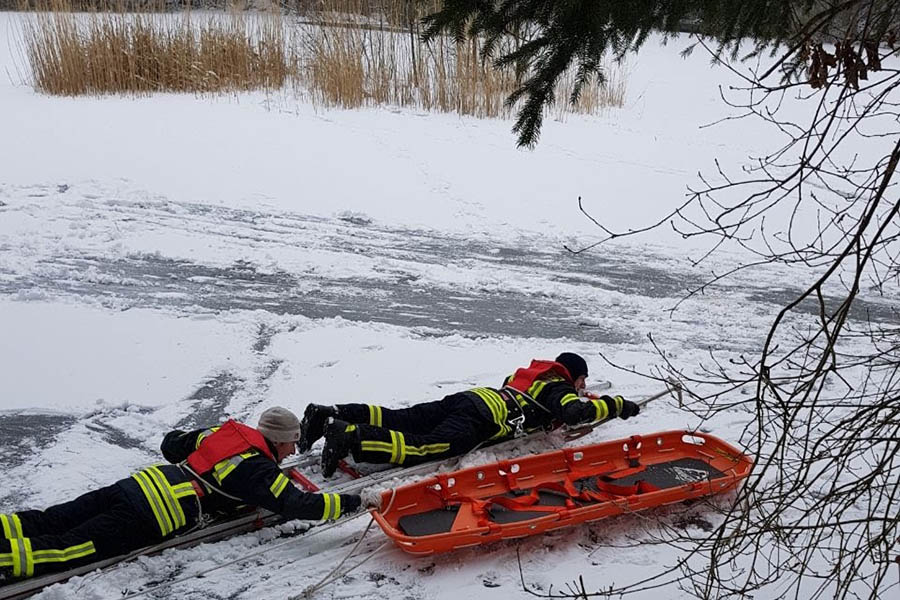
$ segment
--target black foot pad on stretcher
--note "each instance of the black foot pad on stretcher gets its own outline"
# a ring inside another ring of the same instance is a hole
[[[609,477],[600,476],[602,481],[613,483],[618,486],[632,486],[642,481],[653,486],[658,489],[664,489],[681,486],[685,484],[709,480],[724,476],[724,473],[713,467],[704,461],[696,458],[682,458],[675,461],[647,465],[644,470],[617,479],[614,473]],[[576,488],[580,491],[586,490],[597,491],[596,481],[598,477],[588,477],[575,482]]]
[[[487,511],[493,522],[500,524],[516,522],[538,518],[546,516],[553,513],[536,511],[520,510],[510,510],[504,507],[496,505],[492,505]],[[560,493],[548,490],[539,490],[539,500],[535,505],[546,506],[565,506],[567,496]],[[530,494],[530,491],[522,491],[518,493],[509,493],[501,497],[514,498]]]
[[[441,509],[433,510],[428,512],[403,516],[398,521],[398,525],[404,534],[411,536],[422,536],[450,532],[452,527],[461,506],[457,505]]]

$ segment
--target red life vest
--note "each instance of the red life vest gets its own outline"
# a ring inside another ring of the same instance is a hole
[[[559,363],[553,361],[543,360],[532,360],[530,366],[517,369],[505,386],[526,394],[535,381],[543,378],[548,375],[557,375],[562,377],[569,383],[574,385],[574,381],[566,367]]]
[[[232,420],[227,420],[219,429],[202,440],[198,449],[191,453],[187,459],[187,463],[196,474],[201,476],[212,470],[217,463],[252,449],[259,451],[272,460],[277,462],[264,437],[258,430]]]

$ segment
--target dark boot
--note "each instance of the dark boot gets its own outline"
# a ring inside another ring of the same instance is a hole
[[[324,429],[325,445],[322,453],[321,464],[323,476],[327,478],[332,476],[337,468],[339,461],[345,458],[358,443],[358,431],[355,425],[336,419],[331,419]]]
[[[314,404],[309,404],[305,410],[303,418],[300,425],[300,439],[297,444],[298,451],[302,453],[309,451],[311,447],[317,440],[323,436],[328,418],[336,416],[337,412],[334,407]]]

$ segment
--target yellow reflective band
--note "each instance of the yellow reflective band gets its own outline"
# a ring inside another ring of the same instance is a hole
[[[602,421],[608,417],[608,408],[605,401],[596,400],[595,398],[590,401],[594,404],[595,410],[595,421]]]
[[[23,531],[19,517],[15,514],[5,515],[7,514],[0,514],[0,524],[2,524],[3,535],[5,539],[19,538],[20,539],[24,537]]]
[[[270,490],[275,498],[278,498],[287,486],[289,481],[285,475],[280,472],[271,485]]]
[[[220,427],[214,427],[201,432],[198,436],[195,443],[195,449],[198,449],[201,443],[207,436],[212,434],[220,429]]]
[[[382,425],[382,409],[380,406],[372,405],[368,405],[369,411],[369,425],[381,427]]]
[[[613,398],[616,404],[616,412],[617,416],[622,414],[624,406],[624,398],[618,395]]]
[[[10,556],[11,558],[12,574],[17,577],[21,575],[21,569],[22,557],[21,557],[18,545],[18,540],[12,537],[9,541],[11,552]]]
[[[506,407],[505,402],[500,399],[495,398],[487,394],[479,393],[483,400],[491,411],[494,418],[494,422],[498,425],[499,430],[491,439],[505,437],[511,430],[507,423],[508,410]]]
[[[217,482],[217,483],[222,484],[223,479],[229,474],[234,467],[232,466],[229,468],[224,468],[213,472],[213,475]]]
[[[327,521],[329,518],[331,510],[331,494],[325,492],[322,496],[324,503],[324,509],[323,514],[322,521]]]
[[[560,401],[560,405],[563,406],[567,405],[567,404],[578,400],[578,396],[575,394],[566,394]]]
[[[430,454],[434,454],[448,451],[450,448],[450,443],[436,443],[438,444],[425,445],[417,447],[411,446],[406,446],[406,453],[409,455],[422,456]]]
[[[150,467],[157,472],[162,481],[165,485],[165,492],[171,500],[174,506],[182,526],[187,526],[187,520],[178,498],[188,494],[182,493],[180,497],[176,492],[176,488],[170,484],[161,470],[156,466]],[[179,484],[182,490],[185,485],[190,486],[190,484],[188,483]]]
[[[551,380],[539,380],[534,382],[527,392],[530,397],[535,398],[541,393],[543,389]],[[560,379],[556,379],[557,381]]]
[[[391,449],[391,442],[383,442],[379,440],[364,440],[359,443],[365,446],[369,446],[374,448],[379,447],[389,450]]]
[[[483,398],[488,405],[494,407],[495,422],[500,428],[499,436],[504,436],[512,431],[508,424],[508,419],[509,413],[504,399],[491,390],[483,389]]]
[[[393,453],[393,448],[391,444],[387,442],[377,441],[373,441],[361,441],[361,450],[365,451],[380,452]]]
[[[352,425],[348,425],[345,429],[345,433],[350,433],[356,430],[357,428],[355,424],[350,424]]]
[[[503,422],[504,426],[506,426],[508,421],[509,413],[508,408],[505,401],[501,397],[497,396],[495,399],[495,401],[498,405],[500,412],[501,418]]]
[[[507,424],[508,412],[505,402],[500,395],[492,390],[485,388],[476,388],[471,391],[477,394],[485,403],[491,412],[495,423],[501,428],[500,435],[504,435],[511,431]]]
[[[146,478],[150,481],[151,489],[155,492],[157,497],[162,501],[163,508],[166,509],[170,521],[173,525],[173,530],[180,528],[180,523],[173,507],[173,503],[177,505],[177,502],[167,492],[164,476],[162,482],[159,481],[159,477],[149,468],[142,471]]]
[[[61,550],[55,549],[39,550],[33,551],[34,563],[37,564],[43,563],[64,562],[87,556],[96,552],[93,541],[89,541],[82,544],[74,546]]]
[[[496,392],[486,388],[486,392],[490,398],[492,398],[500,410],[501,416],[505,421],[508,416],[508,410],[505,399]]]
[[[214,478],[221,484],[223,479],[228,475],[236,468],[235,464],[228,462],[218,463],[214,468]]]
[[[168,535],[175,530],[175,526],[169,513],[166,509],[162,498],[154,487],[149,475],[142,471],[138,471],[135,475],[153,509],[154,514],[159,522],[160,528],[164,536]]]
[[[488,407],[491,413],[495,423],[500,424],[500,419],[495,405],[490,398],[486,397],[480,393],[480,390],[473,390],[485,403]]]
[[[24,576],[24,572],[23,565],[27,563],[27,559],[25,555],[24,544],[20,546],[23,541],[14,538],[9,540],[12,558],[12,573],[14,577],[20,577]]]
[[[178,529],[186,525],[186,518],[177,499],[175,497],[170,485],[162,472],[155,465],[145,470],[148,475],[156,484],[172,518],[174,529]]]
[[[335,520],[339,518],[341,514],[341,498],[339,494],[334,494],[334,518]]]
[[[233,456],[228,459],[221,461],[215,465],[213,475],[217,482],[221,484],[223,479],[229,475],[238,465],[246,459],[257,455],[259,453],[255,451],[249,451]]]
[[[494,391],[488,388],[474,388],[472,391],[474,392],[484,399],[501,399],[501,397]]]
[[[23,545],[23,551],[25,559],[25,577],[32,577],[34,574],[34,559],[32,553],[32,549],[31,540],[28,538],[23,538],[19,540]]]
[[[161,534],[165,537],[172,531],[172,526],[168,516],[162,506],[161,500],[153,489],[148,480],[145,480],[146,476],[143,472],[139,472],[132,475],[144,493],[161,530]]]
[[[502,414],[500,409],[494,400],[489,398],[485,398],[484,401],[487,403],[493,414],[495,423],[499,425],[501,428],[505,427],[505,423],[501,415]]]
[[[403,464],[406,458],[406,454],[405,437],[403,433],[398,431],[397,436],[398,440],[397,440],[399,451],[399,455],[398,464]]]
[[[152,487],[161,501],[174,531],[186,525],[186,519],[179,503],[171,491],[171,487],[163,474],[155,467],[150,467],[142,471]]]
[[[2,524],[3,535],[5,539],[9,539],[23,537],[21,534],[21,528],[18,524],[18,518],[14,514],[10,516],[4,514],[0,514],[0,524]]]
[[[175,498],[181,498],[192,495],[196,495],[196,492],[193,486],[190,482],[185,482],[171,487],[174,494]]]
[[[0,553],[0,567],[5,567],[12,566],[13,561],[12,554]]]
[[[397,464],[399,457],[400,452],[398,446],[397,432],[390,430],[391,439],[392,451],[389,461],[394,464]]]
[[[17,514],[12,514],[10,518],[12,523],[13,534],[19,538],[23,538],[24,536],[23,530],[20,519]]]

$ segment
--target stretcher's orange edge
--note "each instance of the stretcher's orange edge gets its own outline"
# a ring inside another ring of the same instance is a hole
[[[710,434],[685,430],[671,430],[553,451],[519,458],[504,460],[441,474],[383,493],[385,512],[375,511],[373,516],[389,538],[404,551],[416,555],[427,555],[509,539],[524,537],[583,523],[729,491],[749,475],[753,462],[747,455],[728,443]],[[603,472],[604,464],[612,466],[632,458],[642,458],[651,465],[656,456],[665,456],[666,461],[681,457],[702,458],[726,475],[713,479],[684,484],[680,486],[571,509],[563,514],[551,514],[528,520],[422,536],[407,536],[398,528],[397,523],[402,516],[425,511],[413,510],[405,499],[411,498],[434,503],[437,496],[452,500],[456,496],[488,497],[504,493],[512,489],[529,489],[529,484],[519,485],[521,479],[534,484],[537,477],[553,479],[554,474],[540,473],[541,466],[554,465],[558,468],[562,465],[578,474]],[[510,472],[515,464],[518,473]],[[584,468],[589,461],[594,467]],[[479,496],[479,488],[487,491]]]

